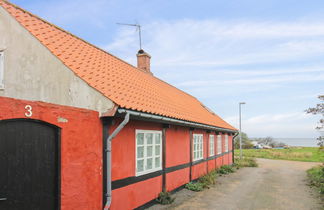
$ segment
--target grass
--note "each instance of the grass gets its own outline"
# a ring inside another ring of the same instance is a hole
[[[155,200],[159,203],[163,205],[165,205],[173,203],[175,199],[176,198],[172,197],[170,192],[162,192],[158,195],[160,196]]]
[[[220,176],[226,174],[233,173],[238,169],[244,167],[256,167],[258,166],[255,159],[253,158],[244,158],[241,160],[235,160],[235,164],[231,165],[224,165],[217,169],[212,171],[201,177],[195,182],[191,182],[185,185],[185,187],[189,190],[198,192],[210,187],[212,185],[216,184],[216,180],[217,176]]]
[[[224,165],[222,166],[218,169],[215,171],[219,174],[225,174],[234,173],[236,170],[236,165],[232,166],[233,165]]]
[[[324,152],[318,148],[314,147],[297,147],[299,148],[279,149],[243,149],[243,157],[262,158],[273,159],[292,160],[296,161],[315,162],[324,162]],[[239,154],[239,150],[235,150],[235,155],[238,156]]]
[[[185,185],[185,189],[186,188],[189,190],[198,192],[210,187],[211,186],[215,184],[216,184],[216,179],[218,175],[227,174],[235,172],[237,167],[236,165],[225,165],[218,168],[220,169],[214,170],[199,178],[198,181],[194,182],[191,182]]]
[[[197,182],[191,182],[185,185],[185,187],[189,190],[199,192],[197,191],[202,191],[203,189],[208,188],[216,183],[216,179],[217,175],[216,171],[214,170],[199,178]]]
[[[323,165],[314,167],[308,170],[307,169],[307,173],[311,186],[313,186],[317,188],[320,194],[322,194],[323,197],[324,195],[324,163]]]
[[[258,165],[255,159],[256,158],[254,158],[245,157],[241,159],[239,158],[235,158],[235,165],[237,168],[248,167],[258,167]]]

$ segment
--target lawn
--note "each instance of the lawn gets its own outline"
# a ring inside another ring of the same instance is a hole
[[[324,162],[324,151],[319,150],[317,147],[297,147],[299,148],[281,149],[243,149],[243,156],[248,157],[263,158],[272,159],[293,160],[297,161],[316,162]],[[239,156],[239,151],[237,148],[235,151],[235,156]]]

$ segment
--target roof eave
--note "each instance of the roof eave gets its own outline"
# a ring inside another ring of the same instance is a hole
[[[229,133],[234,134],[238,132],[237,130],[219,127],[200,123],[182,120],[177,119],[168,117],[141,112],[122,108],[119,108],[116,113],[116,117],[122,116],[124,114],[129,113],[131,117],[131,119],[140,120],[151,121],[155,122],[168,124],[179,125],[193,128],[197,128],[209,130],[217,132],[225,132]]]

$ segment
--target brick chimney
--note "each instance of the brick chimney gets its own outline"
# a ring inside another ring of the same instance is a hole
[[[140,49],[137,54],[137,67],[147,73],[152,74],[150,70],[150,60],[151,56],[147,53],[144,50]]]

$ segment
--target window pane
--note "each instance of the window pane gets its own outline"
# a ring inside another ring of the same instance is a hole
[[[161,142],[161,134],[157,133],[155,136],[155,144],[160,144]]]
[[[148,167],[146,168],[147,170],[152,169],[153,164],[152,161],[153,163],[153,158],[148,158],[146,163],[148,164],[146,166]]]
[[[159,168],[161,164],[160,161],[160,157],[156,157],[155,160],[155,168]]]
[[[151,133],[146,133],[145,135],[147,142],[147,144],[152,144],[153,142],[153,134]]]
[[[155,155],[160,155],[160,145],[156,145],[158,146],[155,146]]]
[[[144,156],[144,146],[139,146],[141,147],[137,147],[137,158],[143,158]]]
[[[144,143],[144,134],[142,133],[137,133],[137,138],[136,136],[137,141],[137,145],[143,145]]]
[[[147,152],[146,156],[149,157],[151,157],[153,154],[153,146],[147,146]]]
[[[144,170],[144,160],[137,160],[137,172],[140,172]]]

